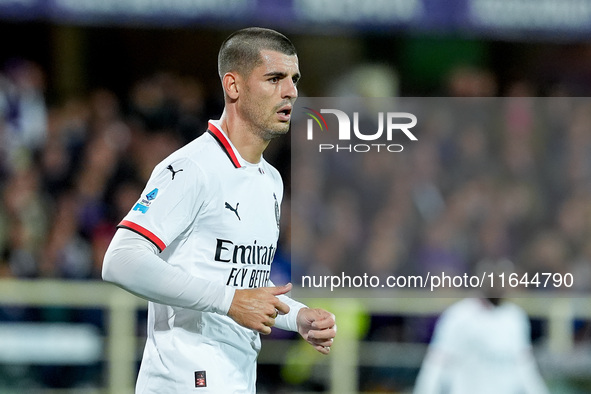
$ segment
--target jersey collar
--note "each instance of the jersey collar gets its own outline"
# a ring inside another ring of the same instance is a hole
[[[208,121],[208,132],[217,142],[233,164],[235,168],[241,168],[242,166],[238,158],[240,157],[238,153],[233,146],[219,125],[214,123],[214,121]]]

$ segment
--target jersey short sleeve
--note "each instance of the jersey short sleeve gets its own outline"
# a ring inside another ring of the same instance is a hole
[[[138,233],[154,243],[161,252],[176,238],[189,227],[204,204],[205,185],[207,181],[205,174],[196,163],[186,158],[178,158],[162,161],[154,170],[140,198],[118,226]]]

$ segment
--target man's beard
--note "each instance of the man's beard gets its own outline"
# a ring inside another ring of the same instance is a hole
[[[269,141],[273,139],[277,138],[286,134],[289,132],[290,124],[291,123],[287,123],[281,129],[277,130],[267,130],[263,133],[262,137],[265,141]]]

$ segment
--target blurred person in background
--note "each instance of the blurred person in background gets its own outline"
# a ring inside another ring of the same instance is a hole
[[[4,75],[0,75],[0,159],[4,154],[7,159],[5,163],[0,163],[2,165],[14,166],[19,158],[24,155],[29,155],[41,148],[45,141],[47,130],[47,110],[43,93],[45,89],[45,75],[40,66],[33,62],[22,59],[12,59],[5,64]]]
[[[293,101],[298,97],[296,85],[300,77],[297,54],[291,42],[281,34],[269,29],[251,28],[233,33],[222,45],[217,61],[225,98],[225,108],[220,120],[209,122],[208,132],[178,150],[156,166],[139,200],[121,223],[106,253],[103,268],[103,278],[149,300],[148,337],[136,387],[136,393],[184,393],[196,388],[204,392],[256,392],[256,361],[261,344],[259,334],[269,334],[273,326],[297,332],[321,353],[328,354],[336,332],[334,315],[322,309],[312,309],[287,297],[292,284],[276,287],[267,279],[279,235],[279,207],[283,194],[283,186],[279,173],[264,160],[262,155],[270,140],[288,132]]]
[[[494,286],[484,289],[482,298],[466,298],[454,304],[444,311],[438,321],[430,344],[414,387],[413,394],[545,394],[550,393],[538,371],[532,351],[530,326],[528,316],[519,306],[502,298],[502,291]],[[482,263],[478,269],[485,272],[508,272],[513,268],[509,260]]]

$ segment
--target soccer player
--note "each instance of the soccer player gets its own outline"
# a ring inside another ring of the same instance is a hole
[[[496,298],[486,298],[469,298],[459,301],[444,312],[438,321],[433,338],[417,379],[413,394],[491,394],[506,393],[545,394],[549,393],[537,369],[531,349],[529,320],[525,312],[515,304]]]
[[[261,157],[270,140],[288,132],[293,104],[297,97],[297,83],[300,77],[297,54],[291,42],[279,32],[261,28],[249,28],[232,33],[223,44],[218,55],[218,69],[224,91],[225,107],[220,119],[210,122],[206,133],[175,152],[156,166],[140,198],[120,224],[105,256],[102,278],[148,300],[148,336],[136,387],[136,393],[250,393],[255,392],[256,376],[256,359],[261,346],[259,334],[270,334],[272,326],[297,332],[321,353],[328,354],[336,333],[335,316],[324,309],[312,309],[287,297],[291,284],[276,287],[268,279],[277,244],[283,186],[279,173]]]

